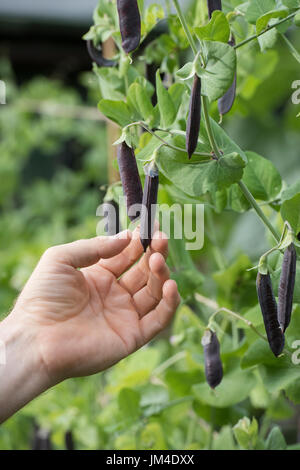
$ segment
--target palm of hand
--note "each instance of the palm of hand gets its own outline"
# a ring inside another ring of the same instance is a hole
[[[119,278],[141,255],[140,246],[134,239],[122,253],[108,260],[103,260],[79,271],[67,263],[63,263],[49,257],[48,262],[42,259],[19,300],[27,313],[25,321],[29,321],[36,330],[37,342],[48,371],[55,381],[59,381],[68,376],[88,375],[107,368],[137,349],[151,339],[166,323],[157,319],[159,311],[156,307],[160,303],[162,287],[169,276],[162,254],[152,254],[156,259],[157,274],[149,269],[150,252],[143,256],[137,265],[133,266],[123,277]],[[150,330],[143,319],[149,311],[153,318],[153,324]],[[166,240],[157,240],[158,252],[166,252]],[[177,295],[175,310],[178,303],[178,293]]]

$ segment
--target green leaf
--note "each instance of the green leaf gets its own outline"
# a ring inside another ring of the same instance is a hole
[[[223,380],[218,387],[216,392],[212,391],[207,384],[201,384],[193,386],[193,391],[197,399],[214,407],[219,408],[223,408],[234,405],[243,401],[248,397],[250,392],[256,384],[256,380],[252,372],[248,371],[243,371],[239,369],[236,369],[228,373],[225,373]]]
[[[185,80],[189,79],[193,77],[195,73],[194,64],[193,62],[188,62],[180,69],[176,72],[176,74],[180,79]]]
[[[255,198],[264,201],[271,201],[277,197],[281,190],[282,184],[281,177],[278,171],[271,161],[268,160],[253,152],[246,152],[248,163],[244,171],[243,181],[252,193]]]
[[[161,118],[161,123],[164,128],[167,128],[172,125],[176,117],[176,110],[172,99],[169,93],[165,88],[161,80],[159,69],[156,74],[156,84],[158,104]]]
[[[287,387],[285,391],[288,398],[291,401],[295,404],[300,404],[300,378],[299,378],[294,381]]]
[[[271,431],[267,439],[266,444],[266,450],[284,450],[288,447],[287,446],[285,439],[279,427],[275,426]]]
[[[245,417],[238,422],[233,428],[234,434],[239,444],[242,448],[250,450],[250,449],[254,449],[257,440],[258,434],[258,423],[254,417],[251,422],[249,418]]]
[[[229,39],[230,35],[230,29],[228,21],[224,13],[220,11],[214,11],[211,19],[207,25],[200,27],[196,27],[194,30],[196,34],[200,40],[206,40],[222,42],[227,43]]]
[[[295,25],[299,27],[300,25],[300,12],[299,12],[295,15],[294,19]]]
[[[224,426],[219,433],[214,435],[214,437],[212,445],[212,450],[237,450],[237,447],[234,441],[233,434],[232,430],[230,426]]]
[[[131,103],[135,109],[135,110],[141,117],[144,121],[148,122],[152,119],[154,112],[150,97],[142,86],[138,83],[134,83],[128,88],[127,99],[128,103]]]
[[[169,395],[168,390],[164,387],[156,385],[148,384],[141,390],[141,395],[142,397],[140,403],[141,408],[144,416],[149,416],[160,413],[165,407],[169,401]]]
[[[165,15],[164,10],[162,6],[156,3],[149,6],[143,16],[144,21],[145,25],[145,32],[149,32],[156,24],[159,20],[163,19]]]
[[[100,88],[101,94],[105,99],[116,100],[124,100],[124,93],[122,92],[122,88],[123,84],[120,78],[118,70],[111,68],[100,67],[95,66],[93,69],[98,79],[99,84]]]
[[[267,13],[258,18],[256,22],[256,33],[259,34],[267,28],[270,20],[274,18],[283,18],[289,15],[287,14],[289,13],[287,8],[279,8],[281,9],[274,10]]]
[[[173,84],[172,84],[168,91],[169,94],[173,102],[175,110],[175,117],[176,117],[180,107],[182,103],[183,94],[185,93],[186,89],[185,85],[181,83],[175,83]]]
[[[290,9],[296,9],[300,7],[300,0],[282,0],[282,3]]]
[[[286,357],[282,357],[278,359],[274,357],[274,356],[270,349],[268,342],[261,339],[259,339],[252,343],[246,352],[242,359],[241,366],[244,368],[249,368],[259,364],[264,364],[273,366],[277,366],[281,365],[281,367],[287,366],[289,365],[289,361]]]
[[[300,193],[296,195],[291,199],[287,200],[282,204],[281,209],[281,213],[283,220],[288,221],[290,224],[296,235],[300,232]]]
[[[258,41],[260,48],[261,52],[265,52],[269,49],[273,49],[275,45],[278,38],[278,32],[276,28],[271,29],[260,36],[258,37]],[[272,24],[272,21],[269,23]]]
[[[282,193],[281,198],[283,202],[291,199],[295,196],[299,194],[300,194],[300,181],[297,181],[297,182],[285,189]]]
[[[182,153],[166,147],[159,152],[158,165],[161,172],[170,180],[187,194],[195,197],[200,196],[208,192],[216,191],[221,188],[225,188],[238,181],[242,178],[245,163],[240,155],[236,153],[229,154],[223,157],[218,161],[214,160],[207,163],[186,163],[182,162]]]
[[[218,301],[222,306],[225,302],[230,308],[231,306],[230,301],[233,291],[236,290],[236,286],[241,284],[243,276],[248,275],[246,270],[252,266],[251,261],[248,256],[244,254],[240,254],[231,265],[224,270],[218,272],[213,275],[213,277],[217,284],[218,288]]]
[[[119,393],[118,397],[118,401],[119,409],[125,419],[134,420],[138,419],[141,412],[139,404],[140,402],[140,394],[135,390],[128,388],[123,388]]]
[[[291,358],[282,358],[286,361],[282,361],[275,366],[264,366],[262,373],[264,383],[267,390],[271,393],[276,393],[282,390],[284,390],[292,383],[299,378],[299,365],[293,365]]]
[[[203,74],[201,74],[202,86],[202,94],[207,96],[211,102],[222,97],[230,87],[233,82],[236,71],[236,53],[233,47],[225,43],[212,41],[202,41],[205,66],[205,70]],[[199,58],[197,63],[201,63]]]
[[[104,99],[99,102],[98,107],[101,112],[107,117],[122,127],[124,127],[132,122],[131,119],[132,115],[127,105],[123,101],[119,101],[109,100]]]
[[[250,23],[255,24],[258,19],[258,18],[275,9],[276,8],[276,4],[275,0],[251,0],[248,7],[246,11],[246,18]]]
[[[293,45],[287,38],[284,34],[281,34],[282,39],[283,38],[291,53],[298,63],[300,63],[300,54]]]
[[[163,430],[161,426],[158,422],[151,422],[144,427],[140,435],[140,443],[141,449],[146,450],[164,450],[168,448],[165,441],[164,434]]]

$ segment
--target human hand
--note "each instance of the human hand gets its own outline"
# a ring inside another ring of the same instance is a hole
[[[176,283],[169,279],[169,271],[165,263],[168,247],[167,239],[158,232],[154,235],[150,248],[144,256],[137,229],[133,234],[124,232],[115,237],[100,237],[51,248],[44,254],[20,296],[10,317],[19,324],[23,331],[30,331],[31,345],[42,364],[51,386],[69,377],[88,375],[96,373],[109,367],[147,343],[169,323],[180,301]]]

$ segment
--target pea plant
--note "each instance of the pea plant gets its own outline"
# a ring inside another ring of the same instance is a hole
[[[300,64],[300,57],[289,37],[300,22],[300,0],[237,1],[203,0],[184,6],[178,0],[159,2],[146,7],[143,1],[129,0],[100,0],[94,14],[94,24],[85,36],[99,84],[100,100],[98,106],[101,112],[120,127],[120,139],[114,144],[118,146],[118,161],[122,185],[114,182],[108,189],[106,201],[119,202],[118,196],[123,193],[127,199],[127,207],[120,207],[120,213],[141,225],[141,242],[146,252],[153,234],[154,213],[149,209],[158,202],[172,204],[204,204],[206,220],[205,230],[218,271],[212,274],[211,282],[215,283],[216,300],[207,297],[206,281],[201,273],[201,252],[193,253],[186,251],[184,241],[170,238],[170,266],[174,277],[178,282],[183,301],[176,318],[171,339],[174,355],[168,359],[167,367],[179,367],[164,380],[174,380],[178,385],[182,399],[194,400],[194,411],[204,420],[218,424],[222,411],[231,407],[231,413],[238,419],[237,405],[247,399],[257,408],[277,399],[300,403],[299,370],[295,350],[300,339],[299,306],[300,299],[298,257],[300,222],[300,182],[288,187],[271,161],[252,151],[242,149],[225,130],[227,119],[237,111],[244,98],[243,88],[256,64],[265,59],[267,69],[269,57],[279,44]],[[257,225],[264,225],[268,247],[253,263],[245,254],[230,262],[225,257],[217,235],[218,221],[228,213],[245,213],[251,211],[257,215]],[[245,418],[234,428],[235,439],[242,448],[287,446],[277,427],[265,442],[258,437],[257,420]],[[109,39],[114,42],[115,56],[104,58],[102,46]],[[190,379],[192,398],[179,385],[180,377]],[[192,364],[200,364],[201,373],[196,378],[189,370]],[[256,278],[257,298],[252,296],[254,283]],[[142,203],[142,209],[134,212],[131,208]],[[187,371],[178,363],[185,359]],[[215,410],[214,417],[207,415],[210,409]]]

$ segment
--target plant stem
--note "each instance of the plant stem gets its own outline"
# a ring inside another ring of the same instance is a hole
[[[247,187],[243,182],[244,181],[239,181],[239,186],[244,195],[248,201],[254,209],[265,225],[266,225],[273,235],[278,244],[279,240],[280,242],[280,236],[279,234],[265,215],[262,210],[257,203],[255,199],[252,194]]]
[[[214,230],[212,216],[212,211],[210,207],[206,208],[206,219],[208,226],[209,233],[209,237],[213,246],[213,251],[214,257],[218,267],[218,269],[222,270],[226,269],[226,261],[224,256],[221,250]]]
[[[209,322],[210,324],[218,314],[223,313],[221,312],[226,313],[236,319],[243,322],[245,324],[254,331],[256,335],[257,335],[266,342],[268,343],[268,339],[258,331],[256,327],[254,326],[252,322],[246,319],[237,313],[223,307],[219,307],[219,305],[214,301],[205,297],[198,293],[195,296],[196,300],[201,303],[213,309],[215,309],[215,311],[211,316]],[[284,349],[284,353],[289,356],[292,354],[286,349]]]
[[[173,2],[177,12],[179,18],[188,40],[192,49],[194,53],[194,55],[197,55],[198,51],[197,50],[196,44],[192,36],[188,26],[184,15],[179,4],[178,0],[173,0]]]
[[[276,230],[266,217],[263,212],[260,208],[255,199],[251,193],[242,181],[240,181],[239,185],[246,198],[262,220],[269,229],[275,238],[278,243],[280,237]],[[214,135],[211,125],[208,107],[208,101],[206,96],[202,96],[202,102],[204,115],[206,124],[206,128],[211,147],[215,155],[218,159],[222,157],[221,156]],[[185,17],[177,0],[173,0],[177,13],[187,37],[191,47],[196,57],[198,52],[195,42],[188,27]],[[296,16],[294,12],[293,14],[284,19],[286,20],[290,17]],[[247,41],[248,43],[251,39],[249,37]],[[280,22],[276,23],[280,25]]]
[[[146,131],[159,140],[166,146],[175,150],[178,151],[186,153],[186,150],[183,148],[175,146],[169,143],[164,139],[158,135],[153,130],[149,129],[147,125],[143,122],[141,121],[137,121],[126,126],[124,129],[136,126],[140,126],[144,128]],[[210,158],[204,161],[205,163],[210,161],[212,156],[210,153],[200,152],[194,152],[194,155]],[[171,133],[170,131],[166,131],[162,129],[157,129],[158,131],[167,133]],[[192,162],[190,163],[194,163],[196,162]],[[202,162],[197,162],[200,163]]]
[[[297,10],[297,11],[284,18],[277,22],[269,26],[267,26],[269,27],[258,34],[255,34],[251,36],[243,41],[234,46],[234,49],[237,49],[257,38],[274,28],[283,23],[291,19],[297,14],[299,10]]]
[[[153,371],[152,375],[158,375],[162,373],[167,369],[179,361],[185,358],[186,356],[186,352],[184,351],[180,351],[180,352],[169,358],[166,361],[161,364]]]

